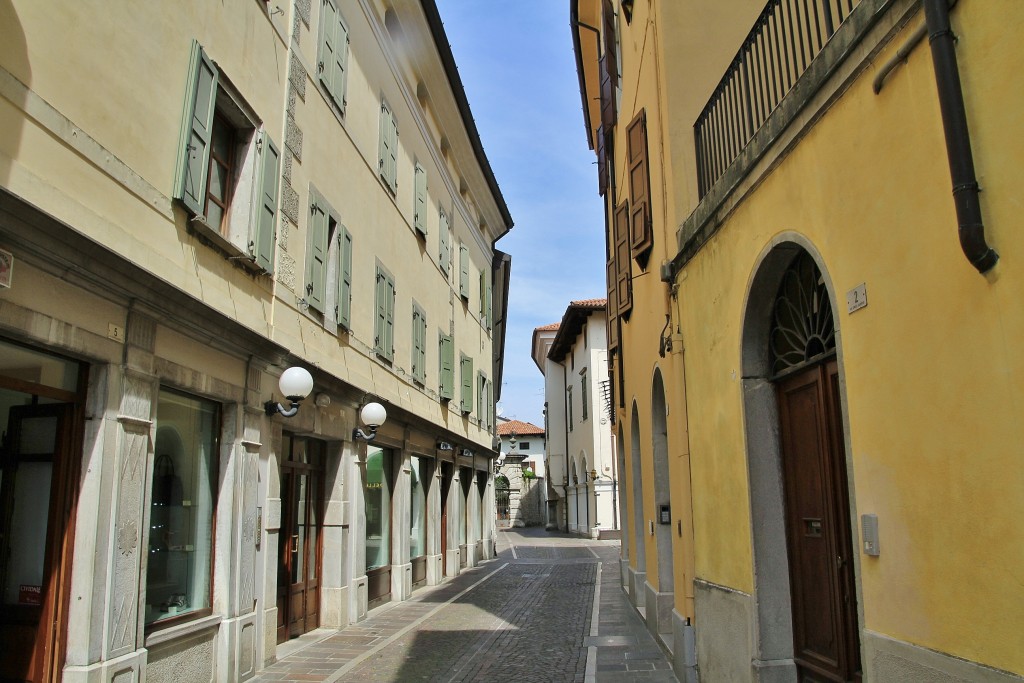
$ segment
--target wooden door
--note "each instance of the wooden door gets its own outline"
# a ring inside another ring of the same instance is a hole
[[[860,661],[846,469],[836,363],[829,361],[803,371],[778,383],[785,494],[786,523],[794,634],[794,656],[801,681],[860,681]]]
[[[440,489],[441,501],[441,516],[440,529],[442,568],[444,577],[449,575],[447,555],[449,535],[448,514],[448,501],[452,480],[452,465],[448,463],[441,463],[442,470],[441,491]]]
[[[319,616],[321,561],[320,542],[323,478],[322,442],[285,436],[284,441],[289,458],[281,466],[282,523],[280,534],[278,578],[278,642],[283,642],[319,627]]]
[[[78,460],[74,455],[74,406],[70,404],[38,404],[12,407],[9,414],[9,434],[0,453],[0,590],[0,648],[4,653],[0,660],[0,680],[41,682],[59,680],[62,663],[67,604],[66,585],[70,571],[73,536],[73,513],[76,491],[74,474]]]

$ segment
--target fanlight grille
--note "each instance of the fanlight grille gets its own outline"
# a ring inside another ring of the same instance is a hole
[[[775,300],[770,343],[773,376],[777,376],[792,368],[806,363],[829,354],[835,350],[835,333],[833,313],[823,278],[815,263],[807,253],[803,252],[795,259],[784,274]]]

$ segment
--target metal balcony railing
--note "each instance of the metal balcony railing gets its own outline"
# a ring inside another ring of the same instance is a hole
[[[838,28],[850,15],[861,0],[769,0],[694,125],[699,192],[702,198],[724,173],[798,80]]]

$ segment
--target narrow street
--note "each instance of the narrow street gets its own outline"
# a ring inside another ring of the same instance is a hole
[[[417,681],[514,681],[528,683],[571,681],[642,681],[675,682],[669,663],[628,602],[618,585],[618,542],[586,540],[531,528],[498,532],[498,557],[441,586],[422,589],[408,602],[386,604],[372,611],[366,620],[341,631],[319,631],[292,642],[278,662],[261,673],[256,681],[353,681],[394,682]]]

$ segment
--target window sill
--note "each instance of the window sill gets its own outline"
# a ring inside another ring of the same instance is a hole
[[[150,648],[154,646],[205,630],[217,627],[223,619],[221,615],[210,615],[195,620],[156,630],[148,634],[145,639],[145,647]]]
[[[241,266],[252,273],[262,274],[266,272],[262,267],[258,266],[252,256],[227,239],[217,230],[210,226],[204,216],[191,216],[188,221],[189,230],[207,244],[225,255],[226,259]]]

